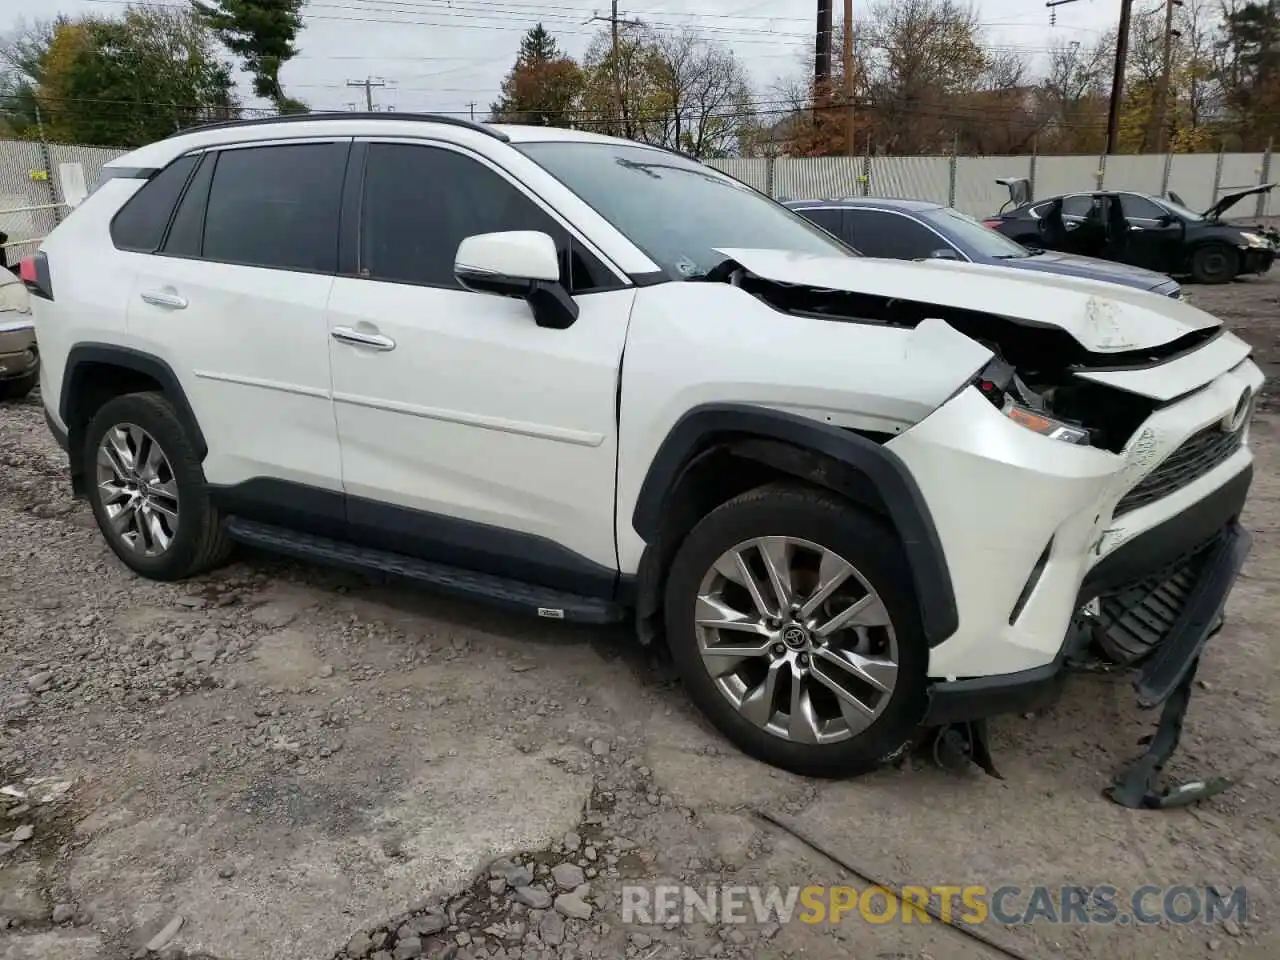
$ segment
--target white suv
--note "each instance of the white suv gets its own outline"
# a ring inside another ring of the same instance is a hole
[[[490,127],[431,116],[344,114],[210,125],[149,146],[109,163],[105,181],[21,268],[33,295],[47,420],[68,451],[75,492],[87,497],[111,549],[137,574],[165,581],[190,576],[224,560],[232,541],[413,580],[556,619],[599,622],[633,619],[644,642],[663,637],[697,706],[744,751],[792,771],[828,776],[861,772],[899,754],[921,729],[1033,705],[1067,667],[1091,655],[1139,667],[1147,701],[1158,702],[1191,670],[1231,588],[1249,539],[1237,522],[1252,476],[1248,421],[1262,377],[1246,345],[1203,311],[1167,298],[1108,284],[947,261],[911,262],[865,259],[764,195],[676,153],[587,133],[539,127]]]

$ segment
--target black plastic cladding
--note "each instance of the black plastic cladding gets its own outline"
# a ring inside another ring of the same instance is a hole
[[[891,451],[852,432],[793,415],[746,405],[714,405],[699,407],[686,414],[669,433],[650,466],[633,511],[633,528],[649,544],[657,541],[666,501],[695,454],[718,437],[777,441],[804,452],[820,454],[840,462],[874,486],[901,539],[911,569],[926,638],[931,647],[943,642],[958,629],[958,616],[953,587],[941,543],[924,499],[904,463]],[[836,485],[836,492],[849,493]]]

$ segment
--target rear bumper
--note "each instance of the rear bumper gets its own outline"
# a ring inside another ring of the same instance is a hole
[[[1118,590],[1167,566],[1172,557],[1195,555],[1203,558],[1196,581],[1176,620],[1141,668],[1135,681],[1140,705],[1148,708],[1162,702],[1176,687],[1220,624],[1222,612],[1252,543],[1252,535],[1238,524],[1252,479],[1251,467],[1193,506],[1121,546],[1089,572],[1078,599],[1082,605],[1100,593]],[[1070,665],[1076,646],[1068,641],[1080,627],[1074,622],[1055,660],[1046,665],[1009,674],[936,683],[931,687],[925,724],[932,726],[1033,709],[1053,700]]]
[[[39,371],[39,355],[34,327],[30,320],[6,321],[0,318],[0,379],[8,379],[29,376]]]

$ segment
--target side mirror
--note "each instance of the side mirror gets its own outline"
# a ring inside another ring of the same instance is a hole
[[[475,292],[522,299],[528,302],[539,326],[557,329],[568,328],[577,318],[580,309],[560,281],[560,264],[555,242],[550,235],[539,231],[509,231],[474,235],[462,240],[455,257],[454,275],[464,288]]]
[[[1172,226],[1178,222],[1178,218],[1169,213],[1165,213],[1157,218],[1157,223],[1161,226]]]
[[[932,259],[959,260],[960,258],[956,251],[950,248],[939,248],[931,252],[928,258]]]

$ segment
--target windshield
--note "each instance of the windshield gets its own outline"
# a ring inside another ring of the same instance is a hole
[[[826,256],[857,256],[855,252],[824,231],[774,201],[694,161],[651,148],[608,143],[544,142],[516,145],[606,219],[674,279],[700,278],[726,258],[716,248],[762,248]]]
[[[922,211],[919,215],[940,232],[983,257],[1002,259],[1017,259],[1034,255],[1031,251],[1000,233],[987,227],[979,221],[951,208],[941,208]]]
[[[1189,221],[1198,222],[1203,220],[1204,218],[1201,214],[1194,212],[1183,206],[1167,198],[1160,198],[1155,201],[1153,197],[1154,201],[1171,212]]]

